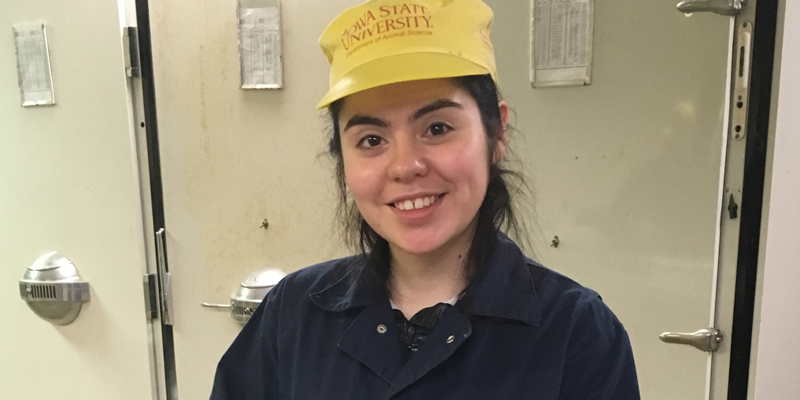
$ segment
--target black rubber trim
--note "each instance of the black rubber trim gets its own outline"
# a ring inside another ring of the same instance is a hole
[[[753,35],[750,92],[745,156],[744,177],[742,191],[740,233],[739,237],[733,324],[730,336],[731,350],[728,391],[728,400],[746,400],[748,392],[756,282],[761,230],[761,223],[765,177],[765,169],[770,121],[770,109],[773,79],[773,70],[778,4],[778,0],[758,0],[756,6],[756,16]]]
[[[142,92],[149,167],[150,188],[154,231],[165,228],[165,218],[159,144],[156,101],[149,10],[149,0],[136,0],[136,9],[141,76]],[[172,326],[164,325],[162,320],[161,326],[167,400],[177,400],[176,369],[173,332]],[[164,246],[164,260],[167,261],[166,246]],[[164,270],[169,271],[167,263]],[[158,279],[159,285],[162,280]]]

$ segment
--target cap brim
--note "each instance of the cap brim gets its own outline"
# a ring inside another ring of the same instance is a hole
[[[343,77],[330,89],[317,106],[318,110],[327,107],[332,103],[349,95],[365,90],[394,83],[426,79],[445,78],[474,75],[485,75],[491,73],[487,68],[462,57],[443,53],[427,52],[416,52],[418,53],[401,54],[384,57],[374,60],[359,66],[348,73]]]

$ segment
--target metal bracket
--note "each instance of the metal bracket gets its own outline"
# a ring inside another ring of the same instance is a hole
[[[732,137],[736,140],[741,140],[746,136],[749,93],[750,70],[751,62],[752,24],[747,22],[743,22],[737,26],[736,31],[737,38],[735,55],[736,59],[734,75],[734,89],[733,98],[731,131]]]
[[[145,296],[145,309],[147,318],[153,320],[158,318],[157,278],[155,274],[145,274],[143,284]]]
[[[130,78],[141,76],[140,70],[139,53],[137,27],[123,27],[123,43],[126,50],[125,53],[125,67],[126,75]]]
[[[160,304],[162,324],[167,325],[173,325],[173,316],[172,295],[171,280],[169,272],[167,271],[165,233],[165,229],[161,228],[156,233],[156,247],[158,272],[160,283]]]

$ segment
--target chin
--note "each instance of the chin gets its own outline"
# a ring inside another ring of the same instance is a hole
[[[397,247],[401,249],[405,252],[410,254],[419,255],[423,255],[432,253],[439,249],[442,246],[418,245],[397,245]]]
[[[423,255],[435,252],[443,247],[446,243],[446,241],[440,238],[417,234],[418,235],[410,235],[404,238],[393,238],[394,240],[389,240],[391,245],[398,248],[407,253],[418,255]]]

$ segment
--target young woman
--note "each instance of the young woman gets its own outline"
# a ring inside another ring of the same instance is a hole
[[[337,162],[342,222],[351,241],[359,245],[360,255],[319,264],[291,274],[272,290],[219,363],[211,399],[217,400],[272,399],[600,399],[619,400],[640,398],[631,347],[624,328],[596,293],[528,259],[500,228],[516,226],[503,161],[507,147],[508,106],[497,94],[495,61],[489,37],[493,12],[479,0],[421,0],[411,3],[394,0],[372,0],[343,12],[326,30],[319,41],[331,64],[331,89],[319,106],[329,108],[333,126],[329,150]]]

